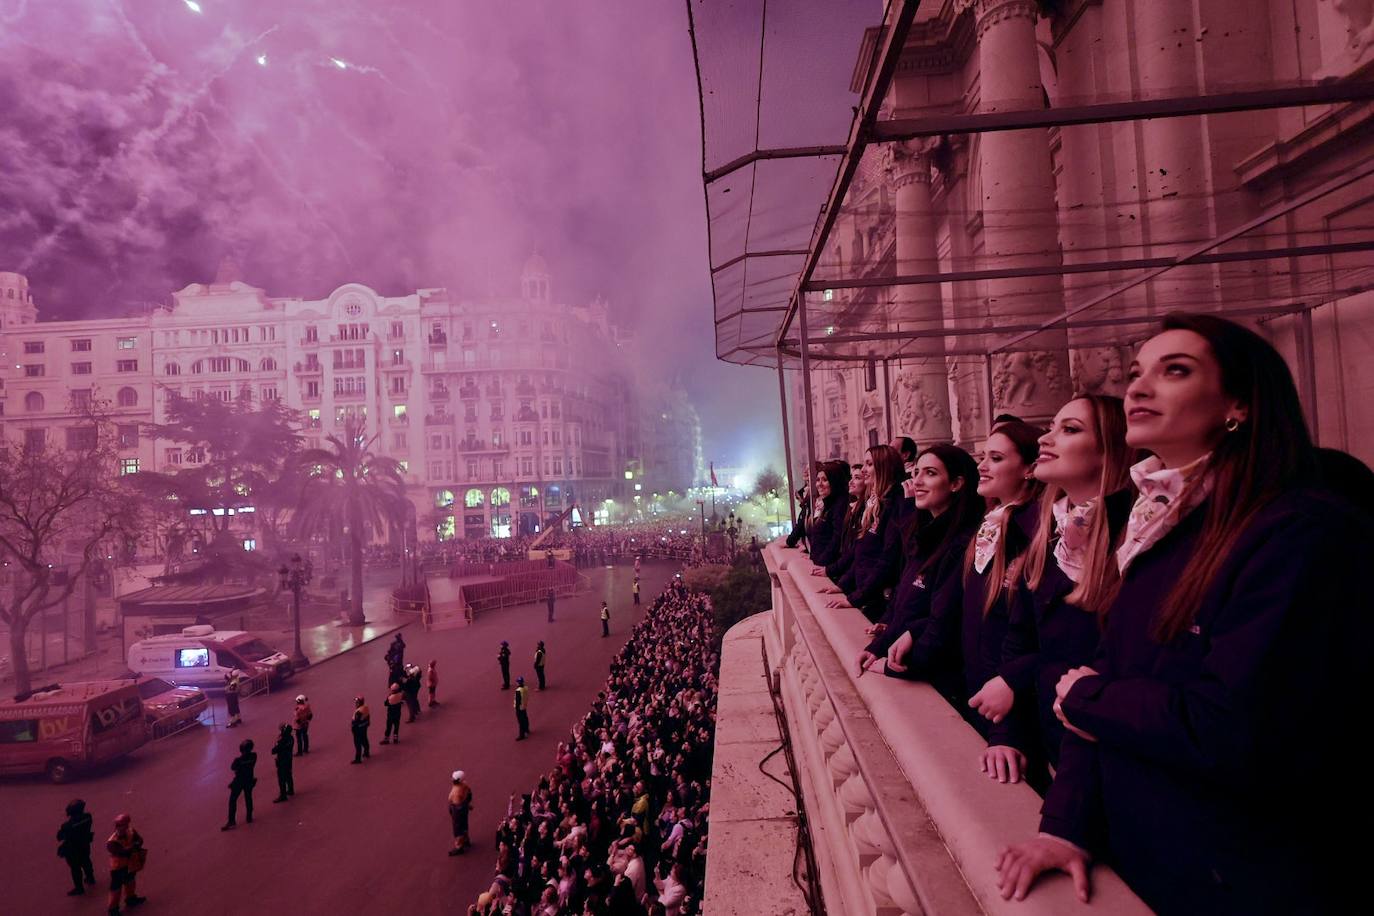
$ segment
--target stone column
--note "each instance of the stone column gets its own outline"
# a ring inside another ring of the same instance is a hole
[[[931,140],[911,140],[892,144],[891,186],[894,192],[895,216],[896,274],[903,275],[936,273],[939,268],[936,233],[931,196]],[[902,361],[895,373],[889,373],[893,418],[892,434],[911,436],[920,446],[952,439],[945,363],[942,357]],[[895,286],[896,301],[893,315],[898,330],[922,330],[942,328],[944,318],[940,283]],[[938,338],[922,342],[922,349],[944,350],[943,340]]]
[[[985,132],[978,137],[983,241],[982,266],[999,268],[1056,265],[1060,262],[1057,240],[1057,212],[1047,130],[1041,129]],[[1044,108],[1044,92],[1039,73],[1039,51],[1035,36],[1036,3],[1031,0],[964,0],[974,10],[980,62],[980,112],[1019,111]],[[1033,353],[997,353],[992,362],[993,403],[997,412],[1009,412],[1030,420],[1048,420],[1068,395],[1069,372],[1064,333],[1044,334],[1039,343],[1047,348]],[[1063,309],[1059,276],[993,280],[986,283],[987,309],[995,324],[1028,324],[1057,314]]]

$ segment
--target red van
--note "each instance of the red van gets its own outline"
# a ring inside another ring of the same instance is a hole
[[[74,770],[93,766],[128,754],[150,740],[138,685],[129,679],[48,685],[15,697],[0,699],[0,774],[46,773],[53,783],[67,782]]]

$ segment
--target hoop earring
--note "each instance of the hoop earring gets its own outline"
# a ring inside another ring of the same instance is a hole
[[[1240,420],[1234,417],[1228,417],[1224,425],[1226,432],[1233,433],[1240,427]]]

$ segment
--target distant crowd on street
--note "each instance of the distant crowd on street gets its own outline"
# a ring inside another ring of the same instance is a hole
[[[860,463],[820,462],[788,546],[806,545],[831,609],[857,609],[867,620],[869,644],[853,662],[856,672],[926,682],[939,691],[987,742],[974,765],[995,785],[1026,781],[1045,796],[1038,834],[1010,837],[996,864],[1004,897],[1022,899],[1043,871],[1067,871],[1081,899],[1089,899],[1091,863],[1109,862],[1148,905],[1163,913],[1327,913],[1345,911],[1361,890],[1363,845],[1349,841],[1348,827],[1370,810],[1368,785],[1336,776],[1349,768],[1348,702],[1364,694],[1374,641],[1362,574],[1374,559],[1374,472],[1347,453],[1314,447],[1288,365],[1268,341],[1242,326],[1212,315],[1173,315],[1133,358],[1125,399],[1093,393],[1069,398],[1045,429],[1009,415],[996,416],[980,460],[951,443],[919,449],[908,437],[870,447]]]
[[[530,793],[510,798],[506,817],[496,834],[496,874],[492,884],[468,910],[470,916],[558,916],[564,914],[647,916],[689,916],[700,913],[705,873],[710,781],[716,710],[718,656],[713,649],[710,601],[675,579],[651,605],[612,664],[606,686],[557,752],[552,769]]]

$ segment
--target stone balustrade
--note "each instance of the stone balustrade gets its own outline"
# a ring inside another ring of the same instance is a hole
[[[774,688],[781,694],[827,912],[884,916],[962,916],[968,914],[1047,916],[1078,912],[1133,916],[1150,912],[1109,868],[1094,868],[1092,903],[1080,904],[1066,875],[1047,876],[1024,902],[1003,901],[997,889],[996,855],[1005,843],[1034,836],[1038,826],[1040,799],[1029,786],[992,783],[979,769],[978,758],[985,745],[979,735],[929,686],[885,677],[878,670],[859,676],[856,661],[866,641],[865,620],[855,608],[826,609],[830,596],[819,591],[829,580],[811,574],[813,566],[803,552],[786,549],[779,540],[765,549],[764,558],[772,579],[773,607],[763,628],[765,653]],[[721,854],[713,838],[712,854]]]

